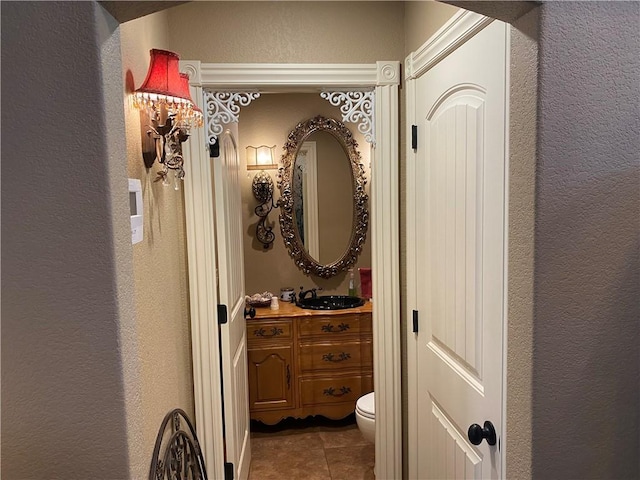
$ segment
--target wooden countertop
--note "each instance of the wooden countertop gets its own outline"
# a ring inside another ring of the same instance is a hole
[[[364,305],[359,307],[337,310],[314,310],[301,308],[291,303],[279,300],[279,309],[273,310],[269,307],[263,307],[255,308],[256,314],[253,319],[247,317],[247,321],[263,319],[290,317],[296,317],[317,316],[319,315],[326,316],[365,313],[372,313],[372,302],[366,301]]]

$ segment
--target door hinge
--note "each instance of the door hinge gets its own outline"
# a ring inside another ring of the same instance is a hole
[[[226,324],[228,320],[227,306],[223,304],[218,304],[217,306],[218,322],[220,324]]]
[[[412,125],[412,130],[411,141],[412,149],[415,150],[417,149],[417,143],[418,141],[417,136],[418,132],[417,129],[418,129],[417,125]]]
[[[233,480],[234,478],[234,467],[233,463],[228,462],[224,462],[224,476],[225,480]]]
[[[418,312],[417,310],[413,310],[413,332],[416,333],[417,333],[419,329]]]
[[[220,150],[219,143],[216,138],[216,140],[214,144],[209,144],[209,154],[210,158],[218,158],[220,155]]]

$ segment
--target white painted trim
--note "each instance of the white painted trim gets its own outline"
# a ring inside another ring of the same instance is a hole
[[[262,94],[270,91],[291,92],[304,90],[317,91],[332,88],[375,89],[376,105],[375,109],[377,146],[373,151],[371,191],[372,213],[372,278],[374,301],[373,317],[374,339],[374,381],[376,388],[376,472],[377,478],[398,479],[402,477],[402,454],[400,324],[399,283],[399,223],[398,214],[399,198],[398,91],[400,79],[399,62],[385,61],[374,64],[208,64],[197,62],[182,62],[188,65],[199,65],[199,73],[194,71],[194,81],[200,80],[200,88],[193,97],[200,107],[203,100],[202,88],[233,89],[258,89]],[[194,359],[194,387],[196,394],[196,419],[201,427],[198,434],[207,453],[205,460],[210,466],[210,478],[222,478],[223,445],[221,405],[219,391],[220,380],[215,306],[215,272],[213,232],[212,190],[208,152],[201,147],[205,145],[204,132],[194,132],[185,152],[185,200],[190,278],[192,328]],[[208,339],[203,339],[201,333],[210,330]]]
[[[412,314],[417,305],[418,294],[417,289],[417,275],[416,262],[411,260],[410,255],[416,248],[416,215],[417,211],[416,198],[416,192],[419,187],[416,183],[416,152],[412,148],[412,125],[416,124],[415,105],[415,79],[411,79],[405,82],[406,102],[406,153],[405,157],[406,167],[406,218],[405,222],[407,257],[406,265],[407,307],[404,320],[407,326],[407,362],[417,364],[418,358],[418,335],[412,332]],[[410,417],[419,407],[417,385],[418,387],[417,369],[408,369],[407,375],[413,374],[413,378],[407,376],[407,416]],[[418,445],[418,423],[409,421],[407,432],[407,448],[411,449]],[[418,456],[408,454],[407,478],[412,479],[417,478],[418,466]]]
[[[287,89],[302,87],[326,88],[333,87],[358,87],[373,86],[377,85],[377,74],[378,70],[376,64],[230,64],[202,63],[201,76],[202,85],[209,87],[234,89],[261,88],[263,93],[270,87],[283,87]]]
[[[377,478],[398,479],[402,477],[402,435],[400,303],[399,286],[399,186],[398,83],[377,86],[375,91],[376,105],[376,136],[378,140],[373,152],[371,188],[372,218],[372,264],[374,373],[376,416],[375,447],[375,469]]]
[[[372,91],[358,91],[351,90],[343,92],[335,91],[324,91],[320,94],[322,98],[328,101],[331,105],[340,107],[343,122],[349,122],[358,124],[358,131],[363,134],[367,142],[375,146],[375,93]]]
[[[205,127],[207,131],[207,139],[209,144],[213,145],[218,141],[218,136],[223,133],[225,124],[238,123],[240,107],[247,106],[254,100],[260,97],[260,92],[229,92],[209,91],[204,88],[205,122]]]
[[[429,39],[414,52],[410,53],[405,63],[405,80],[417,78],[463,44],[471,37],[495,19],[466,10],[460,10]]]
[[[505,86],[505,119],[504,154],[505,158],[504,185],[504,235],[503,239],[504,245],[504,251],[503,294],[504,298],[503,313],[503,332],[502,345],[503,349],[502,360],[503,371],[502,386],[502,407],[500,453],[501,457],[500,478],[506,478],[507,439],[507,369],[508,347],[509,295],[508,289],[509,283],[509,224],[510,172],[510,105],[511,83],[511,28],[510,24],[505,24],[505,70],[504,74],[506,79]]]
[[[217,318],[216,258],[211,167],[204,129],[192,129],[190,140],[183,144],[183,153],[186,159],[185,167],[184,190],[189,283],[194,389],[195,417],[197,432],[210,478],[224,478],[223,423],[222,411],[219,345]],[[190,78],[198,78],[199,62],[184,62],[180,64],[183,70],[193,74]],[[191,85],[191,95],[197,105],[202,109],[203,99],[202,87]]]

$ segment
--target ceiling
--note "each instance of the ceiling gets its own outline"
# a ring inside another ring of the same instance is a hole
[[[122,23],[182,4],[190,2],[187,1],[98,1],[119,23]]]
[[[477,12],[484,15],[493,17],[509,23],[514,21],[518,18],[537,6],[541,2],[531,1],[513,1],[509,2],[501,1],[481,1],[447,0],[439,0],[446,3]],[[98,1],[115,19],[122,23],[182,4],[190,2],[188,1]]]

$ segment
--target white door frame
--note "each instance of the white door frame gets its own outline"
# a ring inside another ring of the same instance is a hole
[[[407,56],[404,71],[407,105],[414,105],[416,97],[415,84],[417,78],[448,55],[495,19],[466,10],[461,9],[418,49]],[[416,188],[423,188],[411,180],[416,179],[416,162],[417,156],[411,145],[411,125],[416,125],[415,111],[412,107],[406,109],[407,144],[406,165],[407,171],[406,198],[407,212],[406,216],[407,260],[406,270],[407,280],[407,304],[406,321],[410,324],[412,312],[416,307],[419,293],[416,289],[417,282],[416,259],[416,216],[421,206],[416,204]],[[505,304],[503,323],[502,355],[503,363],[502,392],[502,431],[497,433],[501,438],[501,471],[503,476],[506,471],[506,420],[507,324],[508,246],[508,207],[505,212],[504,292]],[[407,378],[408,412],[409,417],[420,408],[417,378]],[[418,352],[414,333],[407,328],[407,362],[416,361]],[[409,419],[407,433],[408,445],[417,445],[418,441],[417,423]],[[408,458],[408,474],[410,479],[412,473],[417,471],[417,452],[410,452]],[[505,123],[507,130],[505,136],[505,158],[509,158],[508,116],[509,108],[507,94],[506,103],[507,116]],[[505,199],[508,199],[509,178],[507,169],[505,173]],[[509,72],[509,56],[510,44],[507,36],[507,72]],[[509,92],[509,79],[507,78],[506,91]],[[416,369],[410,370],[414,374]]]
[[[371,208],[372,276],[374,305],[373,323],[374,377],[376,408],[375,464],[377,478],[402,478],[401,366],[400,347],[399,197],[398,92],[400,80],[400,64],[394,61],[381,61],[371,64],[212,64],[195,61],[181,61],[181,70],[189,73],[192,98],[204,111],[203,88],[218,90],[272,92],[374,89],[375,95],[374,113],[376,146],[372,149]],[[195,411],[198,433],[210,478],[223,478],[223,458],[222,406],[220,396],[220,361],[218,355],[217,311],[213,203],[209,154],[205,131],[199,128],[183,146],[185,159],[185,202],[194,384]]]

